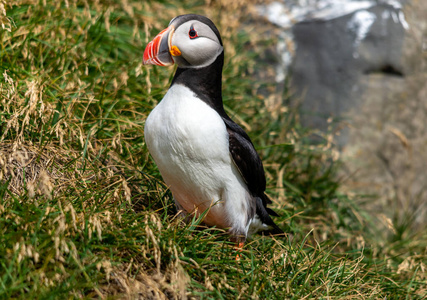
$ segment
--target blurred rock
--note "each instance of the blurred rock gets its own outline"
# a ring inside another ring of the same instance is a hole
[[[342,152],[346,168],[342,171],[349,176],[344,187],[366,194],[375,195],[375,201],[371,204],[372,208],[389,216],[395,222],[397,227],[406,228],[408,234],[414,229],[425,230],[427,223],[427,150],[427,84],[427,1],[421,0],[413,0],[407,2],[403,9],[409,28],[404,34],[399,62],[402,76],[394,76],[382,73],[367,73],[358,80],[361,91],[358,101],[359,105],[345,113],[346,118],[351,120],[346,144]]]
[[[370,208],[379,213],[383,213],[399,226],[410,228],[425,228],[427,221],[427,151],[423,150],[427,147],[427,0],[398,1],[394,0],[372,1],[339,0],[282,0],[259,9],[260,13],[282,29],[277,47],[280,51],[281,63],[277,65],[276,80],[283,80],[289,76],[295,95],[296,103],[300,108],[302,124],[322,131],[337,130],[336,142],[340,148],[344,163],[342,174],[346,179],[342,188],[373,196]]]
[[[365,75],[377,73],[393,77],[403,77],[402,56],[402,48],[405,32],[408,26],[400,8],[389,4],[373,4],[368,7],[364,0],[364,5],[349,14],[330,18],[322,12],[320,19],[316,13],[309,19],[296,23],[292,30],[297,50],[291,67],[292,85],[297,93],[302,99],[300,106],[302,123],[307,126],[325,131],[329,125],[327,121],[330,117],[339,121],[345,117],[345,113],[361,104],[361,95],[364,90],[361,80]],[[345,145],[348,140],[347,132],[342,132],[338,140],[340,145]]]

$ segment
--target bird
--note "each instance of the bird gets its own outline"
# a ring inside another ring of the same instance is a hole
[[[168,91],[147,117],[144,128],[146,145],[174,199],[177,209],[185,215],[202,216],[204,224],[228,230],[230,240],[236,243],[240,249],[244,246],[246,239],[256,233],[284,234],[271,217],[279,215],[266,205],[273,203],[266,194],[266,179],[262,162],[248,134],[228,116],[224,109],[222,97],[222,73],[224,62],[224,48],[219,31],[212,21],[203,15],[186,14],[173,18],[166,29],[162,31],[147,45],[143,55],[143,65],[171,66],[176,64],[177,68]]]

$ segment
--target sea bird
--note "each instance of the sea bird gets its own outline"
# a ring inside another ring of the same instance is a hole
[[[199,216],[205,212],[203,223],[209,226],[228,229],[232,240],[241,248],[248,236],[260,231],[278,235],[284,232],[274,223],[271,217],[278,215],[266,205],[272,202],[265,193],[266,181],[262,162],[246,132],[229,117],[224,110],[222,96],[222,72],[224,61],[224,50],[219,31],[211,20],[204,16],[192,14],[178,16],[171,20],[168,27],[159,33],[146,47],[143,57],[143,63],[147,65],[170,66],[174,64],[178,66],[170,87],[162,100],[150,113],[145,124],[145,138],[149,151],[157,165],[162,176],[171,191],[178,210],[186,214]]]

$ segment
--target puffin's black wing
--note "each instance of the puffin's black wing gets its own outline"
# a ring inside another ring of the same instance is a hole
[[[272,202],[264,192],[266,188],[266,180],[262,162],[249,137],[244,130],[233,121],[227,117],[223,117],[229,136],[229,150],[233,160],[246,183],[249,190],[256,200],[256,213],[260,218],[262,222],[273,227],[269,232],[273,234],[279,234],[284,232],[273,222],[270,216],[279,216],[274,211],[267,207],[267,204]]]
[[[259,196],[263,194],[266,188],[266,180],[262,162],[249,137],[242,128],[229,118],[223,118],[229,135],[229,150],[234,162],[246,183],[247,183],[249,191],[255,196]]]

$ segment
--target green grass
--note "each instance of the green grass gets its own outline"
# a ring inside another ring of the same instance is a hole
[[[165,298],[242,299],[354,298],[421,299],[426,296],[426,233],[401,230],[387,238],[376,230],[377,218],[363,209],[361,196],[340,193],[335,171],[339,162],[334,157],[334,148],[326,142],[316,145],[308,143],[311,132],[298,124],[295,112],[287,110],[277,116],[273,114],[258,91],[272,89],[271,84],[254,80],[252,74],[259,70],[256,60],[270,41],[253,41],[254,33],[243,29],[247,4],[227,4],[186,1],[104,1],[100,4],[82,1],[41,1],[0,1],[5,6],[6,16],[0,14],[0,20],[5,27],[0,34],[0,299],[96,298],[137,297],[159,299]],[[239,261],[235,260],[236,253],[225,232],[218,229],[202,228],[198,219],[186,225],[177,217],[171,196],[145,146],[143,128],[147,115],[162,98],[171,80],[173,69],[141,66],[145,44],[177,14],[185,12],[203,13],[211,17],[222,33],[226,49],[226,62],[224,72],[224,100],[227,112],[247,130],[264,161],[269,193],[274,200],[274,208],[282,216],[275,221],[290,234],[274,238],[257,236],[246,244]],[[286,93],[280,100],[283,107],[290,98]]]

